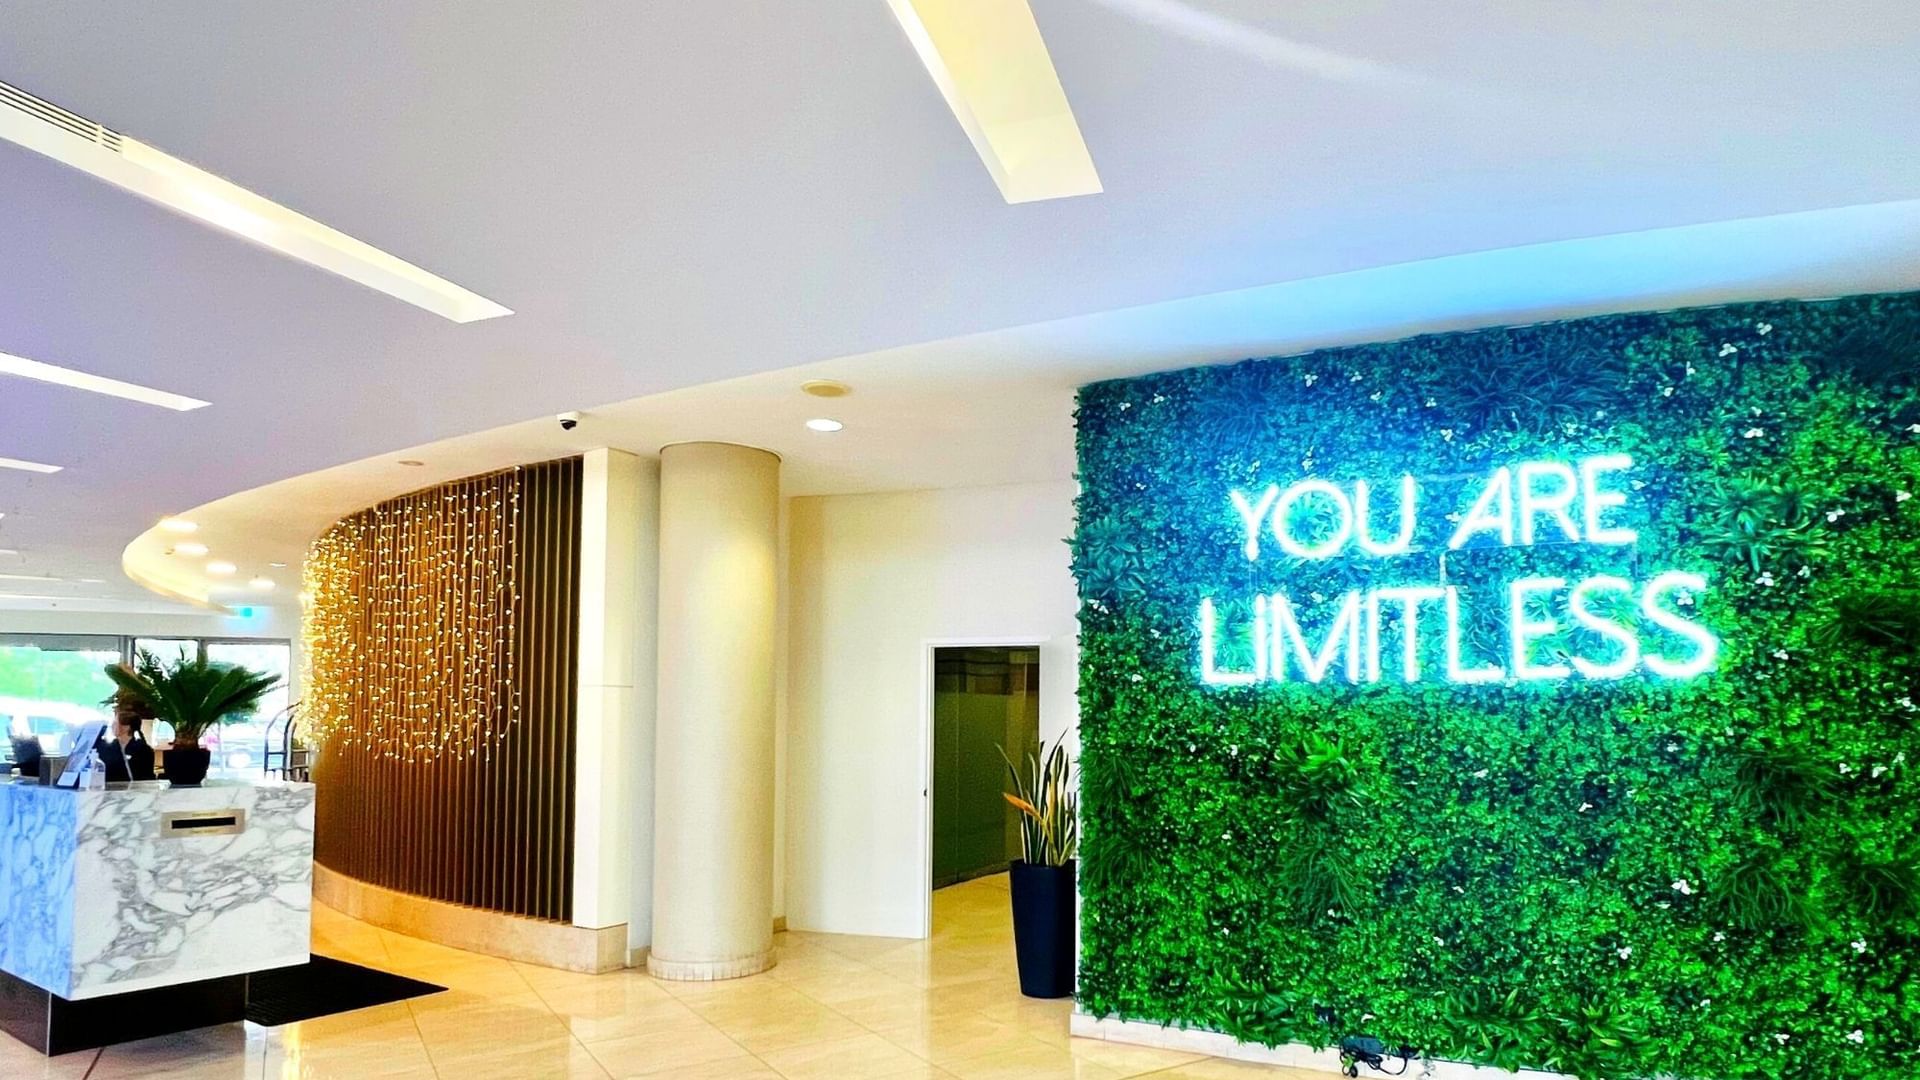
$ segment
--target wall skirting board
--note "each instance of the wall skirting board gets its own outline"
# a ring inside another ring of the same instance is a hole
[[[394,891],[341,874],[315,863],[313,888],[315,900],[351,917],[391,931],[438,944],[510,960],[583,973],[600,973],[619,970],[627,965],[628,930],[625,924],[602,928],[589,928],[486,911]]]
[[[1228,1035],[1203,1029],[1166,1027],[1155,1023],[1089,1015],[1076,1009],[1070,1016],[1071,1036],[1201,1054],[1256,1064],[1282,1066],[1344,1076],[1338,1050],[1320,1050],[1298,1044],[1273,1047],[1239,1041]],[[1522,1080],[1576,1080],[1563,1074],[1527,1070],[1519,1072],[1456,1062],[1433,1060],[1430,1071],[1421,1071],[1429,1064],[1424,1061],[1408,1065],[1407,1075],[1425,1080],[1499,1080],[1506,1077]]]

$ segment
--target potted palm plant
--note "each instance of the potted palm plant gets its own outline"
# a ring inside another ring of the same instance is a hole
[[[1061,740],[1048,752],[1043,741],[1040,755],[1028,754],[1024,776],[1001,748],[1014,791],[1002,794],[1021,815],[1022,858],[1009,863],[1017,964],[1022,994],[1038,998],[1059,998],[1072,994],[1075,915],[1075,862],[1078,841],[1077,796],[1069,786],[1070,764]]]
[[[235,665],[211,662],[200,656],[180,658],[164,664],[150,652],[141,650],[133,665],[113,664],[105,670],[118,689],[146,706],[154,717],[171,725],[174,736],[171,748],[163,752],[163,769],[172,787],[198,786],[204,779],[210,766],[211,751],[198,745],[202,736],[222,723],[252,715],[263,697],[278,686],[278,678]]]

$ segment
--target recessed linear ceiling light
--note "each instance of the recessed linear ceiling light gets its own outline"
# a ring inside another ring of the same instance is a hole
[[[172,546],[169,553],[194,557],[206,556],[209,550],[205,544],[194,542],[181,542]]]
[[[17,556],[21,553],[16,549],[8,548],[0,548],[0,556]]]
[[[509,309],[405,261],[143,143],[5,83],[0,83],[0,137],[87,173],[161,205],[456,322],[465,323],[513,314]]]
[[[262,576],[258,576],[249,580],[248,585],[251,590],[258,592],[266,592],[275,589],[275,583],[272,579]]]
[[[196,522],[180,517],[166,517],[159,522],[159,527],[165,531],[178,534],[191,534],[198,530],[198,526]]]
[[[228,576],[236,572],[237,568],[233,563],[222,560],[216,560],[207,563],[205,569],[208,574],[219,576]]]
[[[0,375],[10,375],[181,411],[188,411],[208,406],[209,402],[21,357],[0,352]]]
[[[271,568],[284,568],[288,566],[288,563],[276,561],[268,564]]]
[[[806,421],[805,426],[810,430],[821,433],[831,433],[840,431],[845,427],[842,422],[829,418],[814,418]]]
[[[0,468],[5,468],[38,473],[49,474],[60,472],[64,467],[11,458],[0,457]]]
[[[888,0],[898,21],[1008,203],[1019,203],[1098,193],[1103,188],[1027,0]]]
[[[37,575],[25,575],[0,573],[0,580],[23,581],[58,582],[62,580],[56,577]]]

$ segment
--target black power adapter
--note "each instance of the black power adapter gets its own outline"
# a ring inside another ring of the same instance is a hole
[[[1365,1036],[1347,1036],[1340,1041],[1340,1049],[1345,1075],[1358,1078],[1360,1065],[1364,1064],[1374,1071],[1385,1075],[1398,1076],[1406,1072],[1415,1051],[1403,1047],[1391,1054],[1379,1039]],[[1385,1066],[1390,1056],[1398,1060],[1400,1067],[1396,1071],[1388,1072]]]

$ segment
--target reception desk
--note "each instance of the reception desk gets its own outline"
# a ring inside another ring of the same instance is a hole
[[[155,1010],[172,1017],[171,1030],[240,1019],[247,973],[306,963],[310,938],[314,798],[310,783],[211,781],[199,788],[172,788],[161,782],[103,791],[74,791],[21,782],[0,785],[0,1028],[51,1053],[123,1038],[128,1017]],[[115,1037],[92,1038],[89,1017],[112,1012]]]

